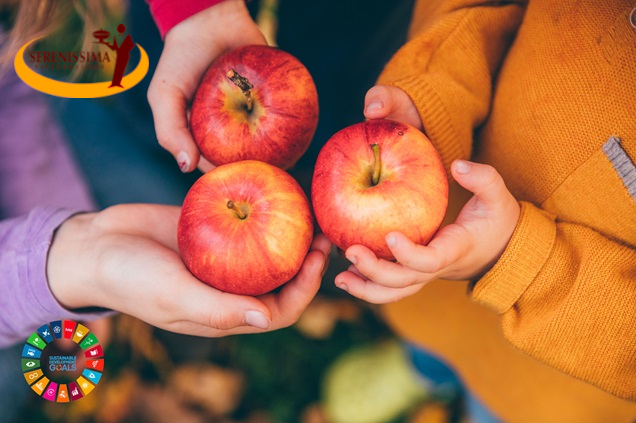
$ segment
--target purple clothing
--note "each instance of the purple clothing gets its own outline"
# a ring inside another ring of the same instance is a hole
[[[43,324],[59,319],[92,320],[101,317],[106,313],[74,313],[62,307],[51,293],[46,276],[46,262],[49,248],[55,230],[74,213],[94,209],[93,202],[64,142],[60,128],[51,117],[44,95],[25,85],[11,69],[9,73],[0,77],[0,220],[0,306],[0,348],[25,340],[32,331]]]

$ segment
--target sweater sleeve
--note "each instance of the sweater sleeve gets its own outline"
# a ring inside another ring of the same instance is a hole
[[[52,293],[48,285],[46,270],[48,251],[56,229],[75,212],[49,207],[36,207],[28,215],[0,221],[0,293],[0,349],[16,342],[24,341],[30,332],[43,324],[54,320],[67,319],[90,321],[107,315],[112,312],[89,310],[72,312],[61,306]]]
[[[473,131],[483,123],[489,111],[492,94],[492,83],[501,61],[515,34],[524,12],[523,2],[489,2],[469,0],[428,0],[417,2],[410,30],[410,40],[392,57],[379,78],[378,83],[399,87],[409,95],[418,109],[426,133],[439,152],[447,172],[453,160],[461,158],[467,159],[471,156]]]
[[[496,310],[500,314],[504,335],[513,345],[530,355],[568,374],[591,383],[622,398],[635,401],[636,395],[636,248],[614,241],[583,225],[563,222],[532,204],[522,202],[521,215],[511,241],[499,261],[475,286],[472,292],[473,299]]]
[[[222,2],[223,0],[190,0],[186,1],[176,0],[146,0],[150,7],[150,11],[163,39],[169,30],[184,20],[210,7]]]

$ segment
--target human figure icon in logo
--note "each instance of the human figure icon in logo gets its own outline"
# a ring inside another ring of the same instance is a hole
[[[112,44],[105,42],[101,42],[106,45],[112,50],[117,52],[115,68],[112,81],[110,87],[122,87],[121,82],[130,57],[130,53],[135,45],[130,34],[128,34],[120,45],[117,44],[117,36],[114,36]],[[118,24],[117,30],[120,36],[124,34],[126,27],[122,24]]]

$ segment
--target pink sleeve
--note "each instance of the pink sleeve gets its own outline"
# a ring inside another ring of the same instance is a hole
[[[219,3],[224,0],[189,0],[185,1],[181,0],[147,0],[150,7],[150,11],[156,23],[163,40],[167,32],[179,23],[191,16]]]

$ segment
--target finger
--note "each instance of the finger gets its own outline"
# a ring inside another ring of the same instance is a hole
[[[351,271],[347,271],[338,275],[335,280],[335,285],[356,297],[367,302],[375,304],[383,304],[397,301],[414,294],[422,288],[423,284],[410,286],[402,288],[392,288],[377,284],[372,281],[363,278]]]
[[[269,294],[259,297],[268,307],[271,311],[273,316],[273,328],[279,328],[286,327],[296,322],[304,310],[316,294],[320,286],[323,274],[325,270],[332,245],[330,241],[321,233],[315,236],[307,256],[297,275],[291,281],[284,285],[281,291],[277,294]]]
[[[178,304],[180,311],[186,313],[185,320],[216,330],[226,331],[245,326],[262,330],[271,328],[272,315],[268,307],[257,298],[232,294],[220,291],[205,284],[193,277],[183,274],[181,279],[189,279],[187,283],[180,282],[180,288],[174,301]]]
[[[454,178],[461,186],[475,194],[479,200],[487,204],[496,204],[510,196],[510,195],[501,176],[492,166],[463,160],[457,160],[452,163],[451,170]]]
[[[178,253],[177,236],[177,227],[180,214],[180,207],[163,205],[149,204],[122,204],[110,207],[97,214],[93,222],[96,228],[103,231],[112,232],[118,232],[138,235],[155,241]]]
[[[410,97],[401,89],[396,87],[384,85],[377,85],[369,89],[365,97],[364,115],[368,119],[375,119],[384,118],[391,119],[412,125],[421,130],[422,128],[422,122],[416,107]]]
[[[201,155],[198,164],[198,168],[201,172],[206,173],[213,169],[217,167]]]
[[[310,248],[310,251],[321,251],[325,256],[329,256],[333,245],[324,234],[320,233],[315,235],[314,239]]]
[[[326,255],[321,251],[316,250],[309,253],[299,272],[294,279],[283,286],[282,290],[277,294],[268,294],[259,298],[268,306],[272,313],[272,325],[271,329],[278,329],[290,326],[298,320],[303,312],[315,296],[319,289],[322,277],[322,272],[326,259]]]
[[[347,249],[346,254],[347,259],[353,263],[359,272],[367,278],[378,284],[389,287],[396,288],[404,287],[418,283],[418,273],[397,263],[377,258],[375,254],[369,249],[361,245],[354,245]]]
[[[424,274],[433,275],[437,277],[443,275],[445,270],[467,253],[471,245],[471,237],[464,227],[452,224],[445,227],[440,230],[429,244],[425,246],[416,244],[402,233],[396,232],[389,233],[386,238],[387,244],[391,250],[397,261],[407,268]]]
[[[172,329],[180,333],[186,333],[195,335],[216,337],[230,334],[241,334],[262,332],[264,330],[273,330],[289,326],[297,321],[301,314],[317,293],[322,275],[316,275],[316,267],[326,266],[319,256],[328,257],[332,245],[323,234],[316,236],[312,244],[311,251],[297,277],[286,285],[277,296],[273,294],[264,295],[255,300],[261,301],[268,311],[271,310],[272,324],[266,328],[259,328],[255,326],[243,326],[232,328],[230,333],[220,333],[216,328],[190,321],[175,322]]]
[[[199,161],[199,151],[189,129],[186,112],[188,99],[182,90],[166,81],[161,79],[161,73],[157,71],[154,76],[148,91],[148,100],[152,110],[157,138],[161,146],[173,155],[181,171],[185,173],[193,170]]]

